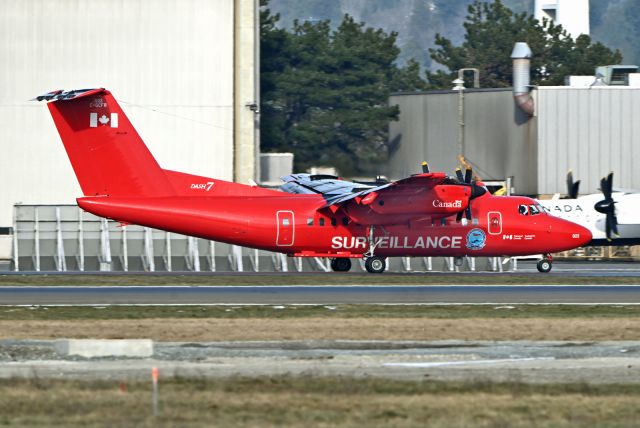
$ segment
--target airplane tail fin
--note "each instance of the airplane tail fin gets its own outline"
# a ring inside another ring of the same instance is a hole
[[[51,114],[80,185],[85,196],[133,196],[148,197],[169,196],[175,194],[172,185],[110,92],[104,88],[67,91],[55,91],[36,97],[38,101],[46,100]]]

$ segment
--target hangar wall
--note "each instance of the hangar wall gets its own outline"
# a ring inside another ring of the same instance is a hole
[[[538,152],[537,156],[539,168],[537,188],[541,194],[566,193],[565,179],[567,171],[573,169],[574,178],[581,180],[580,193],[599,192],[600,178],[614,171],[614,187],[640,189],[640,120],[640,88],[615,86],[595,87],[588,88],[552,87],[538,87],[535,93],[539,130]]]
[[[511,89],[468,89],[463,92],[464,122],[464,156],[474,167],[475,173],[485,180],[513,177],[514,190],[520,193],[534,193],[537,181],[536,148],[536,118],[529,119],[514,105]],[[390,134],[391,154],[387,172],[390,178],[397,179],[420,171],[420,161],[426,160],[433,171],[442,171],[452,175],[458,163],[459,104],[460,100],[458,91],[431,91],[418,93],[399,93],[391,95],[389,105],[400,105],[400,120],[390,123]]]
[[[581,194],[599,192],[600,179],[613,170],[615,187],[640,190],[640,120],[640,88],[627,86],[609,86],[580,88],[563,86],[553,87],[540,86],[532,90],[535,108],[534,117],[528,118],[515,106],[510,89],[464,90],[464,115],[465,155],[483,179],[513,177],[514,191],[521,194],[549,195],[566,193],[566,174],[571,169],[575,179],[581,180]],[[457,164],[458,142],[458,93],[453,91],[433,91],[421,93],[392,95],[389,102],[400,106],[400,120],[390,124],[390,141],[392,149],[388,172],[390,177],[398,178],[420,171],[420,161],[425,158],[433,169],[451,173]]]
[[[234,146],[236,135],[243,140],[244,152],[253,153],[254,133],[246,131],[255,129],[254,113],[234,114],[236,109],[249,110],[244,105],[258,100],[255,88],[255,43],[253,25],[256,0],[0,0],[0,184],[0,228],[12,226],[13,204],[72,204],[81,192],[45,104],[27,101],[50,90],[105,87],[111,90],[162,167],[229,180],[234,180]],[[0,258],[10,257],[10,237],[0,237]],[[243,87],[242,98],[234,99],[234,84]],[[234,76],[236,66],[242,66],[242,73]],[[245,156],[243,163],[256,161]]]

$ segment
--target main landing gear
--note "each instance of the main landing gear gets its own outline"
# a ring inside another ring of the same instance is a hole
[[[365,266],[366,270],[370,273],[383,273],[386,267],[386,262],[385,258],[377,256],[372,256],[365,259]]]
[[[552,267],[552,257],[550,254],[546,254],[545,257],[537,262],[537,268],[539,272],[543,273],[547,273],[551,271]]]
[[[352,261],[348,258],[335,258],[331,260],[330,264],[333,271],[338,272],[346,272],[350,270],[352,266]]]
[[[365,261],[365,266],[366,270],[370,273],[383,273],[386,268],[386,260],[384,257],[376,256],[374,254],[376,247],[379,243],[374,243],[374,227],[372,224],[369,229],[368,243],[369,247],[368,251],[363,254]]]

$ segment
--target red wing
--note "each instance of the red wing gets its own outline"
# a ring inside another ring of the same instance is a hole
[[[467,206],[471,192],[470,187],[449,180],[445,173],[424,173],[414,175],[407,178],[377,186],[369,186],[332,178],[315,178],[307,174],[296,174],[282,178],[286,183],[281,189],[291,193],[314,193],[323,195],[326,202],[324,207],[334,212],[342,208],[354,222],[362,224],[394,224],[420,218],[441,218],[463,211]]]
[[[323,176],[319,178],[309,174],[293,174],[281,178],[286,182],[280,189],[288,193],[303,194],[321,194],[325,197],[326,203],[325,207],[336,205],[341,205],[349,201],[356,200],[358,204],[362,199],[371,194],[401,193],[414,191],[418,192],[430,189],[443,182],[448,177],[443,173],[424,173],[415,175],[396,181],[376,186],[342,180],[336,177]]]

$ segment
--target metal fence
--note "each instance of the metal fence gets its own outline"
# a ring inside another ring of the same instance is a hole
[[[241,247],[133,225],[124,225],[95,216],[80,209],[74,205],[14,205],[14,213],[12,269],[16,271],[57,271],[61,272],[90,271],[152,272],[156,271],[175,272],[290,272],[331,271],[328,258],[292,258],[282,254]],[[416,258],[387,258],[388,270],[397,272],[481,270],[498,271],[515,268],[517,261],[512,259],[508,265],[498,258],[485,259],[465,258],[462,266],[456,266],[453,258],[428,257]],[[355,260],[353,270],[365,271],[363,260]]]

